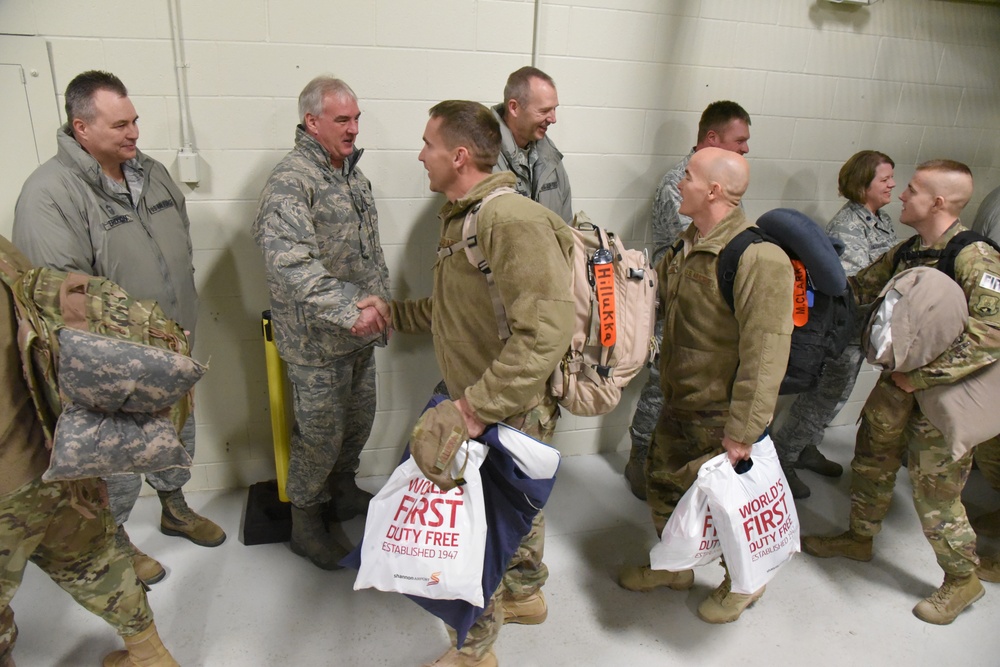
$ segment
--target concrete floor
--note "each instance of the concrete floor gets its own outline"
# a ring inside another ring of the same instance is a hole
[[[548,620],[540,626],[505,626],[495,650],[502,665],[519,667],[689,665],[784,666],[994,666],[1000,664],[1000,585],[986,584],[988,594],[949,626],[929,626],[911,615],[913,605],[940,585],[942,575],[919,529],[905,472],[901,473],[894,501],[871,563],[796,556],[768,586],[766,595],[736,623],[714,627],[697,619],[695,609],[721,579],[722,569],[712,563],[696,571],[696,586],[688,591],[627,592],[615,584],[620,565],[641,562],[655,539],[645,504],[632,498],[620,474],[626,455],[622,453],[564,458],[556,487],[547,507]],[[157,531],[159,505],[155,498],[141,497],[127,526],[134,541],[168,568],[168,576],[149,593],[161,635],[180,665],[214,667],[419,665],[436,657],[448,647],[443,625],[403,596],[369,590],[353,592],[354,571],[323,572],[290,552],[287,544],[247,546],[241,543],[240,524],[246,490],[190,494],[190,504],[223,525],[230,538],[217,549],[204,549]],[[19,667],[99,666],[102,656],[122,645],[103,621],[86,613],[32,565],[13,603],[21,633],[14,656]],[[804,534],[830,534],[847,526],[849,475],[834,481],[804,471],[801,476],[813,489],[812,497],[797,504]],[[973,515],[999,507],[1000,499],[974,472],[965,494]],[[847,465],[853,444],[853,427],[830,428],[823,448],[827,455]],[[361,519],[345,524],[346,533],[356,540],[364,530]],[[365,478],[361,484],[374,492],[385,478]],[[998,552],[1000,542],[982,541],[981,550]]]

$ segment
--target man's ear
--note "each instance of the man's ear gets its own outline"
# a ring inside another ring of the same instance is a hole
[[[506,102],[506,113],[512,117],[516,117],[520,111],[520,105],[516,99],[511,99]]]
[[[310,113],[306,113],[303,118],[303,124],[309,134],[313,135],[315,131],[316,127],[316,123],[317,117]]]
[[[453,158],[452,156],[453,164],[457,170],[470,163],[471,157],[467,148],[467,147],[459,145],[454,151]]]
[[[81,136],[86,136],[87,124],[83,120],[79,118],[75,118],[71,124],[73,131],[74,136],[78,141]]]
[[[710,181],[708,189],[708,197],[711,202],[715,200],[723,197],[724,193],[723,189],[720,183],[715,181]]]
[[[718,132],[714,130],[709,130],[706,134],[705,141],[706,146],[713,147],[718,147],[720,142],[720,138]]]

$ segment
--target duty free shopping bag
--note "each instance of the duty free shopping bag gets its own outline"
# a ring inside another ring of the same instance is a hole
[[[695,484],[707,497],[716,526],[724,557],[732,579],[733,593],[752,594],[768,583],[776,573],[800,548],[799,534],[800,528],[794,503],[769,435],[765,434],[762,439],[753,445],[749,468],[738,474],[724,453],[702,465]]]
[[[650,564],[652,569],[676,571],[685,570],[712,562],[722,555],[722,548],[705,492],[696,485],[692,485],[681,498],[662,531],[660,541],[650,550]]]
[[[528,533],[535,517],[544,506],[553,488],[560,459],[558,451],[518,430],[503,424],[490,425],[477,440],[488,447],[487,455],[480,468],[487,528],[480,588],[484,602],[497,589],[511,560],[523,539]],[[462,646],[469,630],[484,611],[484,604],[475,605],[464,599],[437,599],[418,594],[406,594],[411,600],[456,630],[458,647]],[[340,562],[344,566],[359,569],[365,556],[366,540]],[[430,408],[446,397],[434,396],[426,407]],[[404,455],[404,462],[410,458],[408,450]],[[455,460],[462,461],[461,452]],[[372,515],[369,509],[369,522]]]
[[[436,600],[464,600],[478,607],[485,606],[481,584],[487,531],[480,467],[487,454],[487,446],[477,441],[465,441],[455,458],[452,476],[463,477],[467,483],[445,492],[424,477],[412,458],[408,458],[400,464],[380,491],[370,502],[361,549],[361,561],[354,589],[370,588],[413,595]]]

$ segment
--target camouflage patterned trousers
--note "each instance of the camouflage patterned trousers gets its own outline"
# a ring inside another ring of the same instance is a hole
[[[0,665],[12,650],[18,633],[9,604],[19,587],[28,561],[33,562],[82,606],[105,620],[122,636],[131,636],[145,630],[153,621],[153,614],[128,557],[115,547],[115,525],[109,510],[100,506],[100,480],[46,483],[36,480],[0,498],[0,640]],[[94,514],[94,518],[85,518],[77,507]]]
[[[289,467],[286,491],[291,503],[300,508],[330,501],[327,479],[332,473],[355,472],[359,464],[359,458],[372,429],[376,408],[375,367],[374,347],[366,347],[327,366],[315,367],[287,363],[287,373],[292,385],[295,422],[291,438]]]
[[[847,402],[853,389],[864,358],[860,345],[848,345],[840,356],[827,362],[823,375],[817,387],[810,391],[797,395],[792,402],[781,426],[772,436],[779,459],[786,465],[793,465],[807,446],[817,446],[822,442],[825,430]]]
[[[104,479],[107,489],[111,512],[117,525],[121,525],[128,519],[141,491],[142,478],[140,474],[132,473],[108,476]],[[182,488],[191,478],[190,468],[178,467],[146,474],[146,482],[157,491],[172,491]],[[179,438],[185,449],[193,460],[195,452],[195,435],[196,431],[195,416],[192,411],[179,434]]]
[[[975,460],[984,478],[995,490],[1000,491],[1000,436],[996,436],[976,446],[974,453]]]
[[[650,443],[663,406],[663,396],[660,384],[660,371],[658,363],[652,363],[649,368],[648,378],[640,393],[629,430],[632,442],[631,451],[631,456],[641,462],[645,461]],[[662,341],[664,319],[657,318],[654,331],[657,341]]]
[[[647,489],[647,503],[651,510],[654,526],[659,536],[681,497],[695,482],[699,470],[706,461],[724,451],[722,444],[728,411],[702,411],[694,412],[674,410],[666,406],[660,416],[649,450],[645,466]]]
[[[945,437],[922,414],[913,395],[899,390],[887,375],[883,375],[866,402],[857,436],[852,468],[850,529],[859,535],[873,536],[878,534],[891,501],[897,472],[901,465],[904,450],[908,452],[908,468],[913,490],[913,500],[925,536],[933,548],[939,565],[946,573],[961,576],[972,574],[978,564],[975,534],[969,524],[960,496],[971,469],[972,455],[968,454],[955,461]]]
[[[517,551],[512,558],[500,584],[487,603],[483,613],[468,632],[461,653],[479,660],[492,648],[504,623],[503,598],[521,599],[535,594],[544,584],[548,577],[548,568],[543,562],[545,524],[543,512],[539,512],[533,521],[530,531],[522,540]],[[505,420],[510,425],[543,442],[551,442],[558,417],[558,406],[553,398],[546,396],[542,404],[521,415]],[[457,636],[453,629],[446,627],[452,644],[456,646]]]

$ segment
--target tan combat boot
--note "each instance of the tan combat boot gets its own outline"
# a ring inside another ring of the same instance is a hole
[[[686,590],[691,588],[694,583],[693,571],[689,569],[675,572],[666,570],[654,570],[648,565],[641,566],[626,566],[619,572],[619,585],[628,590],[639,592],[647,592],[660,587],[668,587],[675,590]]]
[[[340,545],[327,530],[322,517],[323,511],[323,505],[317,504],[303,508],[291,504],[292,530],[290,544],[291,549],[295,554],[305,557],[318,567],[325,570],[335,570],[343,568],[338,562],[349,552]]]
[[[980,563],[976,571],[977,576],[981,581],[985,581],[993,583],[1000,583],[1000,557],[996,556],[987,556],[989,557],[979,556]]]
[[[431,663],[427,663],[422,667],[498,667],[498,662],[496,657],[491,648],[482,658],[476,658],[467,654],[462,653],[457,649],[453,647],[448,651]]]
[[[534,594],[521,598],[509,597],[505,594],[502,600],[502,604],[504,616],[503,624],[510,623],[528,625],[540,624],[547,619],[547,605],[542,591],[538,590]]]
[[[934,594],[918,603],[913,610],[914,615],[928,623],[940,625],[946,625],[952,623],[958,615],[968,606],[983,597],[985,591],[979,580],[974,574],[962,577],[946,573],[943,584]]]
[[[634,447],[624,470],[624,476],[628,484],[633,495],[637,498],[644,501],[647,499],[646,478],[644,469],[645,459],[637,454]]]
[[[136,635],[124,638],[126,650],[116,651],[105,657],[102,663],[103,667],[180,667],[163,645],[154,625],[151,623],[149,627]]]
[[[763,595],[766,587],[762,587],[757,591],[750,595],[734,593],[731,590],[731,577],[725,562],[720,559],[720,563],[724,571],[724,577],[722,582],[698,608],[698,615],[703,621],[715,624],[729,623],[738,620],[743,611],[751,605]]]
[[[181,489],[177,489],[169,492],[157,491],[162,506],[161,523],[161,530],[165,535],[183,537],[200,546],[207,547],[213,547],[221,545],[226,540],[226,534],[219,526],[210,520],[195,513],[187,504]]]
[[[839,535],[826,537],[812,536],[803,537],[801,541],[802,550],[811,555],[820,558],[843,557],[864,562],[870,561],[873,556],[873,538],[869,536],[861,536],[849,530]]]
[[[123,524],[118,526],[115,538],[117,547],[129,557],[137,577],[147,588],[161,581],[166,575],[165,569],[160,563],[137,548],[129,539]]]
[[[759,599],[764,594],[766,586],[751,594],[743,594],[731,592],[731,583],[728,577],[713,591],[707,599],[699,605],[697,613],[701,620],[714,624],[721,624],[733,622],[739,619],[743,611]]]

